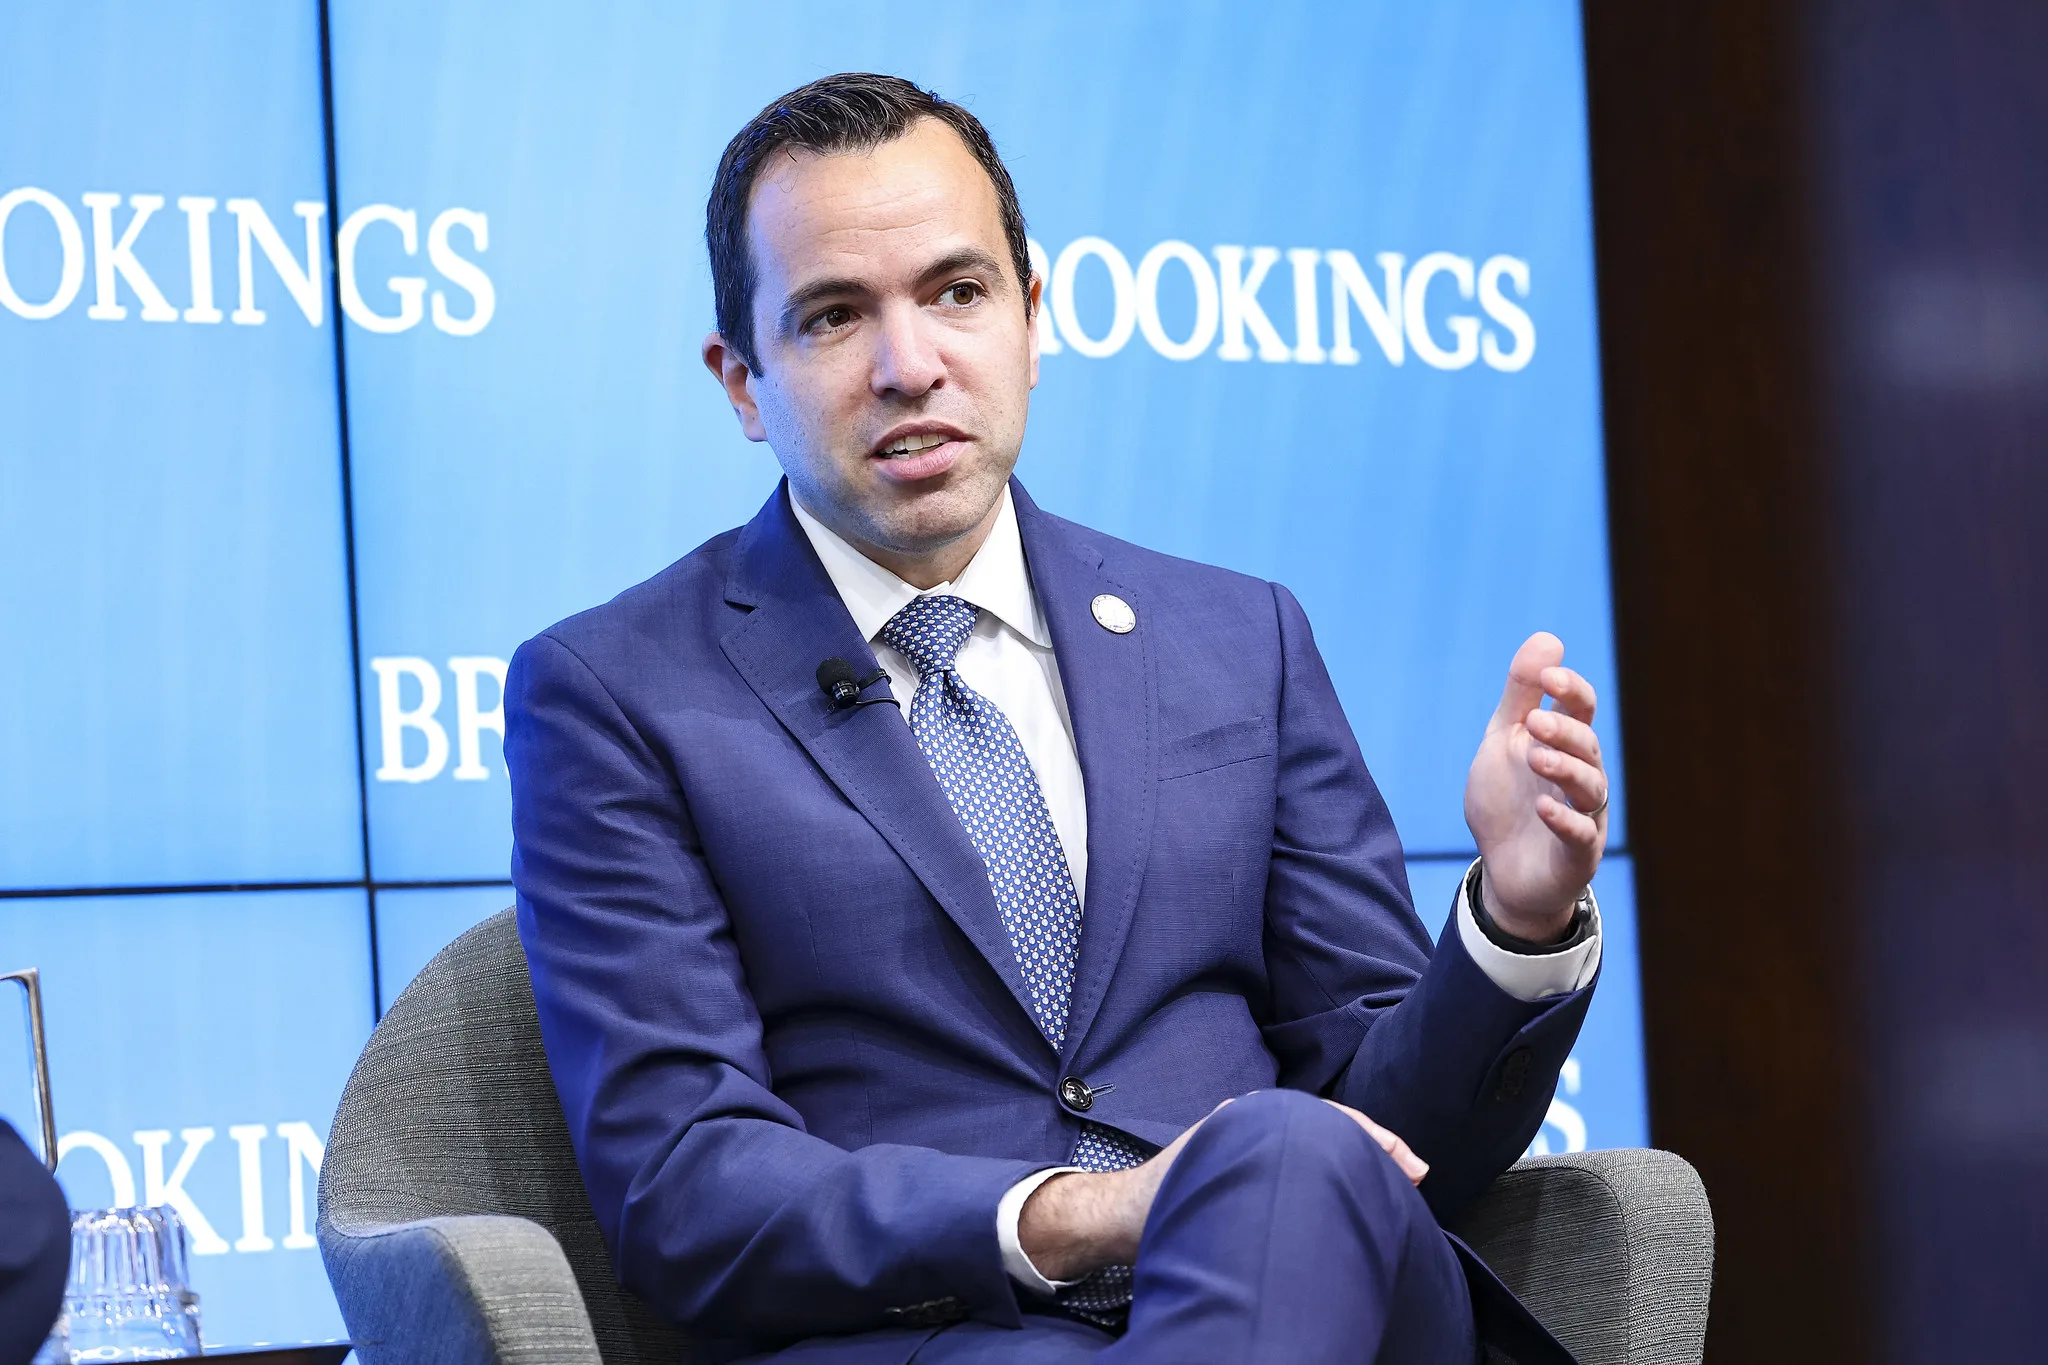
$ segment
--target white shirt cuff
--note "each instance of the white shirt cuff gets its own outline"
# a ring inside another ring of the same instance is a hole
[[[1021,1247],[1019,1227],[1023,1206],[1038,1187],[1054,1176],[1082,1170],[1075,1167],[1055,1167],[1036,1172],[1013,1185],[999,1201],[996,1217],[997,1233],[1004,1268],[1015,1281],[1029,1291],[1048,1297],[1077,1281],[1051,1281],[1041,1274]]]
[[[1592,918],[1586,938],[1574,946],[1550,953],[1521,954],[1498,947],[1480,929],[1467,898],[1471,866],[1460,879],[1455,908],[1461,940],[1469,956],[1502,990],[1519,1000],[1531,1002],[1580,990],[1594,979],[1600,963],[1602,938],[1599,909],[1589,890]]]

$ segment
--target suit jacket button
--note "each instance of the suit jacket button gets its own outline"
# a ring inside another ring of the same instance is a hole
[[[1059,1096],[1068,1107],[1076,1111],[1085,1112],[1092,1107],[1093,1094],[1089,1086],[1077,1077],[1068,1076],[1059,1085]]]
[[[1532,1054],[1528,1048],[1520,1048],[1511,1053],[1503,1063],[1495,1095],[1497,1101],[1510,1101],[1518,1098],[1523,1090],[1532,1061]]]

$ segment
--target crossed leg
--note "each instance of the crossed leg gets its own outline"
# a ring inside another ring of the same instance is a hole
[[[1090,1361],[1095,1365],[1463,1365],[1478,1359],[1471,1298],[1457,1257],[1412,1183],[1352,1119],[1312,1096],[1281,1090],[1247,1096],[1212,1115],[1189,1141],[1162,1184],[1141,1241],[1129,1331],[1119,1340],[1076,1323],[1034,1317],[1021,1332],[967,1323],[936,1335],[915,1357],[918,1365]]]

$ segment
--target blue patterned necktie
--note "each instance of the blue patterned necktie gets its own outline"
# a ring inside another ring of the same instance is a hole
[[[958,597],[935,595],[916,598],[890,619],[878,637],[910,661],[921,679],[909,709],[909,727],[981,859],[1031,1001],[1035,1022],[1057,1053],[1063,1044],[1080,938],[1081,908],[1065,853],[1027,754],[1002,710],[968,686],[956,670],[956,657],[974,628],[979,609]],[[1089,1171],[1123,1169],[1140,1163],[1157,1150],[1119,1131],[1085,1121],[1071,1163]],[[1088,1317],[1112,1316],[1130,1302],[1130,1268],[1109,1266],[1062,1293],[1061,1302]]]

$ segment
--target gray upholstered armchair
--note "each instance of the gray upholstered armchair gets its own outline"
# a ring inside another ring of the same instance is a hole
[[[326,1149],[320,1187],[318,1240],[347,1325],[367,1365],[454,1361],[466,1365],[629,1365],[689,1362],[690,1341],[618,1285],[583,1189],[543,1052],[524,958],[509,910],[470,931],[434,958],[378,1025],[347,1086]],[[1668,1153],[1635,1149],[1526,1160],[1504,1175],[1460,1230],[1586,1365],[1688,1365],[1701,1359],[1712,1264],[1712,1221],[1702,1186],[1687,1163]]]

